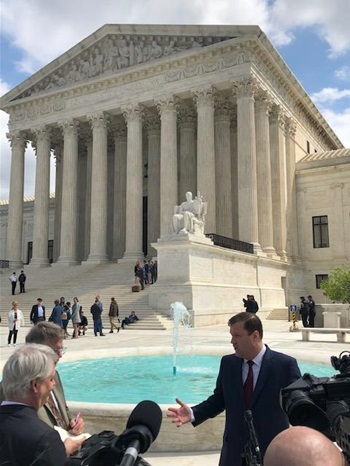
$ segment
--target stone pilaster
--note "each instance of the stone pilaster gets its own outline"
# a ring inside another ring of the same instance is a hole
[[[221,96],[217,99],[215,113],[215,155],[216,161],[215,165],[216,193],[216,233],[228,237],[232,238],[232,182],[231,177],[232,171],[231,164],[230,131],[230,123],[229,100]]]
[[[77,253],[78,261],[81,262],[85,260],[85,246],[86,238],[85,219],[86,211],[87,195],[86,197],[87,191],[86,187],[87,181],[87,153],[85,139],[80,138],[78,146],[79,147],[78,162],[79,183],[78,192],[78,225],[77,232],[78,236],[77,241]]]
[[[129,106],[123,109],[123,113],[127,126],[127,156],[126,179],[126,249],[123,258],[126,261],[135,261],[140,260],[143,256],[142,239],[143,211],[142,207],[143,203],[143,170],[142,147],[142,108],[138,105],[133,106]]]
[[[160,236],[167,235],[172,233],[172,217],[174,210],[174,206],[177,205],[178,199],[177,161],[177,114],[176,105],[174,97],[170,96],[157,100],[157,108],[160,116],[161,122],[160,163]]]
[[[51,130],[45,127],[34,130],[36,141],[36,167],[35,190],[34,213],[33,246],[33,252],[30,265],[37,266],[49,266],[48,250],[49,230],[49,208],[50,172]]]
[[[61,222],[62,196],[63,174],[63,148],[62,144],[57,144],[54,148],[55,166],[56,170],[55,185],[55,208],[54,231],[54,248],[53,261],[56,262],[60,254],[60,244]]]
[[[239,217],[238,213],[239,211],[238,196],[238,165],[237,142],[237,115],[236,111],[232,112],[231,110],[230,138],[231,160],[231,180],[232,202],[232,236],[235,240],[239,238]]]
[[[286,214],[287,236],[286,243],[287,251],[287,255],[291,257],[293,261],[299,261],[298,234],[297,211],[296,188],[295,165],[296,161],[295,142],[296,126],[296,122],[289,118],[286,121],[285,129],[286,145],[286,166],[287,188]]]
[[[312,244],[312,239],[311,222],[309,229],[306,218],[306,213],[307,203],[306,203],[308,188],[305,187],[297,191],[297,203],[298,225],[298,249],[302,260],[306,258],[307,254],[307,250],[308,238],[309,240],[309,244]]]
[[[181,203],[185,197],[185,193],[189,191],[193,193],[197,192],[196,143],[196,113],[194,108],[190,105],[183,104],[179,106],[178,120],[179,118],[179,181],[178,185],[179,187],[178,194],[179,196],[178,203]]]
[[[234,83],[237,100],[237,148],[238,162],[237,173],[238,177],[239,209],[239,240],[254,244],[254,250],[257,251],[261,249],[258,238],[258,219],[257,196],[256,155],[255,111],[254,106],[254,93],[256,89],[254,81],[248,77]]]
[[[103,262],[108,260],[107,253],[107,120],[106,116],[102,114],[96,114],[88,115],[92,130],[92,165],[91,188],[91,210],[90,233],[90,251],[87,262]]]
[[[77,196],[78,184],[78,124],[74,119],[61,123],[64,138],[63,161],[63,180],[64,188],[62,192],[61,236],[60,255],[56,264],[69,265],[73,265],[77,264],[77,220],[78,216],[77,211],[78,200]]]
[[[6,135],[10,142],[12,154],[11,159],[10,188],[8,218],[7,247],[7,257],[11,268],[15,269],[23,267],[22,253],[23,219],[24,173],[24,156],[27,140],[24,134],[20,132],[11,132]]]
[[[197,188],[204,201],[208,203],[208,211],[205,222],[205,233],[216,233],[216,191],[215,168],[215,154],[214,131],[214,89],[211,87],[193,91],[193,96],[197,106]]]
[[[265,92],[260,92],[255,99],[256,148],[257,170],[257,188],[258,224],[259,242],[264,252],[269,256],[275,256],[276,252],[273,246],[273,227],[272,204],[271,171],[270,145],[269,124],[269,114],[272,104]]]
[[[127,130],[124,122],[122,121],[115,124],[113,129],[114,133],[115,150],[114,173],[114,204],[113,227],[113,260],[116,261],[122,258],[125,251],[126,206],[126,178],[127,156]]]
[[[151,246],[151,243],[155,243],[160,236],[160,210],[155,207],[160,205],[160,160],[161,146],[160,121],[158,116],[154,114],[148,114],[147,117],[146,127],[148,138],[148,210],[147,208],[148,216],[147,230],[148,246],[148,256],[153,257],[157,255],[157,251]]]
[[[334,251],[334,258],[338,260],[338,261],[343,260],[345,263],[347,259],[346,248],[346,239],[344,234],[346,229],[344,219],[344,188],[344,183],[336,183],[330,186],[330,187],[333,192],[333,201],[334,211],[332,216],[334,219],[333,223],[331,217],[329,223],[331,226],[332,232],[330,236],[330,245]],[[332,236],[338,239],[332,243]]]
[[[284,133],[285,115],[279,106],[274,106],[272,110],[270,121],[271,166],[272,194],[273,220],[273,230],[274,246],[278,255],[283,260],[287,260],[286,245],[286,203],[285,192],[286,188],[285,165],[285,138]]]

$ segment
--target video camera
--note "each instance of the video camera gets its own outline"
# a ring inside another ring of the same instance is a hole
[[[348,462],[350,462],[350,352],[344,351],[338,357],[332,356],[330,360],[333,367],[341,373],[329,378],[325,377],[319,378],[307,373],[287,387],[281,390],[282,402],[282,406],[289,418],[290,424],[305,426],[312,428],[321,432],[333,441],[337,442]]]
[[[98,434],[93,435],[84,442],[81,449],[75,458],[80,459],[82,466],[151,466],[145,460],[138,455],[147,451],[153,441],[157,438],[160,428],[162,420],[162,411],[156,403],[146,400],[138,404],[131,413],[125,431],[120,435],[115,435],[113,431],[103,431]]]

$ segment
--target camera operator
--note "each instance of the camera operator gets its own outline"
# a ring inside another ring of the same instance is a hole
[[[319,466],[323,465],[332,466],[346,466],[345,458],[337,446],[333,443],[323,434],[313,429],[302,426],[296,426],[285,430],[278,434],[272,441],[267,449],[264,460],[264,466]]]

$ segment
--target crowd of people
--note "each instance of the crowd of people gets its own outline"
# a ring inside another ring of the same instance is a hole
[[[143,264],[139,261],[137,261],[134,267],[134,271],[135,283],[136,285],[140,284],[141,290],[144,290],[145,285],[150,285],[156,283],[158,276],[158,269],[157,260],[148,260],[144,259]]]
[[[304,296],[300,297],[300,301],[299,312],[302,320],[303,326],[303,327],[308,328],[306,327],[314,328],[315,326],[315,318],[316,314],[315,303],[311,295],[308,295],[306,299]]]

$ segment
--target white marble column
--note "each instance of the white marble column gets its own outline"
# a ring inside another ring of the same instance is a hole
[[[295,169],[296,159],[295,144],[296,122],[289,118],[286,121],[285,129],[286,147],[286,173],[287,183],[286,218],[287,238],[286,243],[287,251],[287,255],[291,257],[293,261],[299,261],[298,236],[297,209],[296,204],[297,203],[296,196],[296,180]]]
[[[92,135],[85,135],[85,139],[87,158],[86,181],[86,185],[85,216],[85,223],[84,227],[85,231],[84,252],[84,260],[87,260],[90,252],[90,235],[91,213],[91,194],[92,172]]]
[[[55,208],[54,231],[54,255],[53,259],[55,263],[58,259],[60,254],[60,244],[61,222],[62,196],[63,172],[63,149],[62,144],[57,144],[54,148],[54,153],[56,170],[55,185]]]
[[[162,98],[156,102],[161,121],[160,172],[160,236],[171,234],[173,233],[172,226],[172,218],[174,210],[174,206],[178,204],[178,190],[177,167],[177,112],[174,98],[172,96]]]
[[[77,216],[78,218],[77,210],[78,200],[77,196],[78,182],[78,124],[74,119],[61,123],[64,138],[63,161],[63,177],[62,202],[61,225],[61,232],[60,255],[56,264],[69,265],[77,265]]]
[[[284,132],[285,116],[280,107],[275,105],[272,110],[270,121],[271,166],[272,196],[273,218],[273,232],[274,246],[278,255],[283,260],[287,260],[286,245],[286,199],[285,192],[286,188],[285,155],[285,139]]]
[[[102,114],[93,114],[88,116],[92,129],[92,162],[91,185],[91,210],[90,233],[90,251],[87,262],[98,263],[108,261],[107,252],[107,120],[106,116]]]
[[[177,204],[180,204],[185,198],[185,193],[189,191],[195,195],[197,192],[197,179],[196,132],[196,113],[194,107],[183,103],[179,108],[178,118],[179,122],[179,164],[178,173],[179,171],[178,194],[179,198]]]
[[[212,87],[194,91],[193,96],[197,106],[197,188],[204,201],[208,203],[208,210],[205,221],[205,233],[216,233],[216,191],[215,168],[215,154],[214,131],[214,90]]]
[[[232,238],[232,183],[231,176],[232,172],[231,163],[230,130],[230,124],[229,103],[227,99],[220,97],[216,101],[215,116],[215,157],[216,161],[215,165],[216,169],[215,173],[216,185],[216,233],[223,236]]]
[[[50,185],[50,161],[51,139],[51,133],[50,129],[45,127],[34,130],[36,138],[36,163],[35,186],[34,215],[33,242],[33,252],[30,265],[35,266],[49,266],[48,250],[49,230],[49,207]]]
[[[114,201],[113,224],[113,260],[116,261],[122,258],[125,251],[126,213],[126,178],[127,156],[127,131],[125,123],[122,121],[115,124],[113,129],[114,131],[115,155],[114,168]]]
[[[78,262],[81,262],[85,260],[85,253],[86,231],[84,227],[85,225],[86,206],[87,200],[87,191],[86,187],[87,179],[87,156],[86,145],[84,140],[80,139],[78,145],[79,146],[78,161],[79,184],[78,191],[78,225],[77,232],[78,236],[77,241],[77,254]]]
[[[158,116],[154,114],[147,114],[146,128],[148,136],[148,210],[147,228],[148,244],[148,257],[152,258],[157,256],[157,252],[151,245],[151,243],[156,242],[160,236],[160,165],[161,155],[160,157],[161,146],[160,121]]]
[[[272,257],[277,254],[273,246],[273,228],[272,205],[271,170],[270,145],[269,126],[269,114],[272,104],[265,92],[259,92],[255,99],[256,148],[257,170],[257,191],[258,213],[258,224],[259,242],[263,250],[267,255]]]
[[[239,240],[244,241],[249,243],[253,243],[255,252],[261,250],[258,238],[258,219],[257,196],[256,154],[255,112],[254,105],[254,93],[256,89],[255,84],[251,78],[245,78],[235,82],[235,86],[237,98],[237,143],[238,165],[237,176],[238,174],[239,218]]]
[[[125,252],[122,260],[134,262],[143,258],[142,238],[143,212],[143,169],[142,146],[142,108],[138,105],[133,106],[129,106],[123,109],[123,113],[127,126],[127,156],[126,179],[126,231]]]
[[[236,111],[231,112],[230,137],[231,161],[231,180],[232,202],[232,236],[235,240],[239,238],[239,215],[238,192],[238,165],[237,142],[237,115]]]
[[[24,168],[24,156],[27,140],[24,134],[20,132],[11,132],[7,134],[10,143],[12,152],[11,161],[10,186],[8,218],[7,245],[7,258],[9,261],[10,268],[14,269],[23,267],[22,252],[23,224]]]

